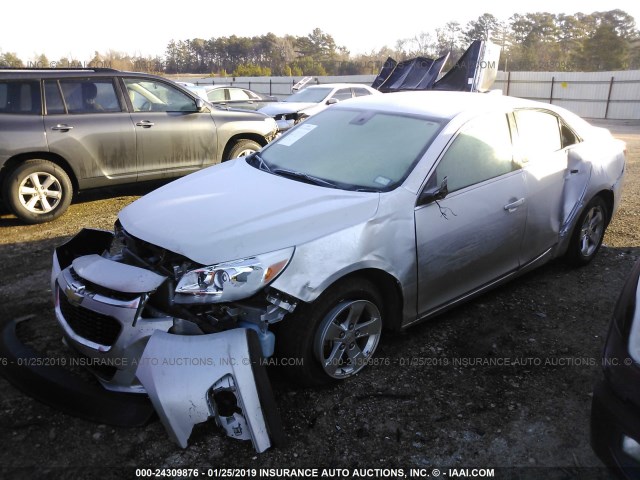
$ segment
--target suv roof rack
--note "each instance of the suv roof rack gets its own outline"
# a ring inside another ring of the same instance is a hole
[[[0,71],[23,72],[21,71],[30,72],[45,71],[49,72],[54,71],[60,72],[69,71],[82,71],[105,72],[120,72],[120,70],[115,69],[111,68],[99,67],[4,67],[0,64]]]

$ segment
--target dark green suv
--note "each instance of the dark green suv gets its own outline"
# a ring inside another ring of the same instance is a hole
[[[19,218],[28,223],[39,223],[53,220],[63,213],[69,205],[75,192],[83,189],[181,176],[210,165],[258,150],[275,136],[276,125],[273,119],[259,113],[229,110],[212,106],[185,88],[159,76],[106,69],[55,69],[33,70],[0,69],[0,183],[4,202]]]

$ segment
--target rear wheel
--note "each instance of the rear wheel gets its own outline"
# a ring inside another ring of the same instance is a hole
[[[227,160],[247,156],[261,149],[261,145],[256,142],[252,140],[245,139],[241,139],[236,142],[233,146],[229,152],[228,158],[224,160]]]
[[[33,224],[41,223],[53,220],[61,215],[69,207],[73,194],[73,188],[68,175],[61,167],[51,161],[39,159],[32,159],[24,162],[7,174],[3,186],[3,197],[6,204],[18,218],[26,223]]]
[[[587,205],[581,214],[575,226],[566,256],[567,261],[571,264],[577,266],[582,266],[588,264],[596,255],[602,243],[609,218],[608,208],[604,200],[599,196],[592,199]]]
[[[382,331],[382,299],[375,285],[365,279],[353,278],[340,282],[323,293],[317,300],[310,304],[299,305],[292,316],[279,325],[276,337],[276,349],[286,372],[294,382],[304,385],[322,385],[354,376],[366,366],[376,350]]]

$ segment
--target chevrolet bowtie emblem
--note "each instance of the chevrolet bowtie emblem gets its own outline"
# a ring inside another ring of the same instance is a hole
[[[65,294],[70,303],[76,305],[80,305],[84,297],[83,292],[84,294],[85,286],[81,285],[69,284],[71,285],[67,285],[64,291]]]

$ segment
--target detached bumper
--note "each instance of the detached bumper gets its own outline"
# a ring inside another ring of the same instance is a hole
[[[148,423],[155,415],[153,406],[146,396],[105,391],[101,386],[88,384],[77,375],[59,366],[52,366],[40,355],[21,343],[16,334],[16,320],[3,323],[0,333],[0,356],[7,359],[7,365],[0,368],[0,372],[10,383],[23,392],[47,405],[62,411],[92,421],[117,426],[131,427],[142,426]]]
[[[262,452],[274,444],[282,444],[284,437],[280,419],[265,368],[261,363],[261,348],[256,333],[252,330],[239,328],[214,334],[186,336],[157,331],[151,336],[139,362],[136,375],[145,388],[166,429],[174,441],[185,448],[194,425],[213,417],[218,425],[231,437],[242,440],[251,440],[256,451]]]

